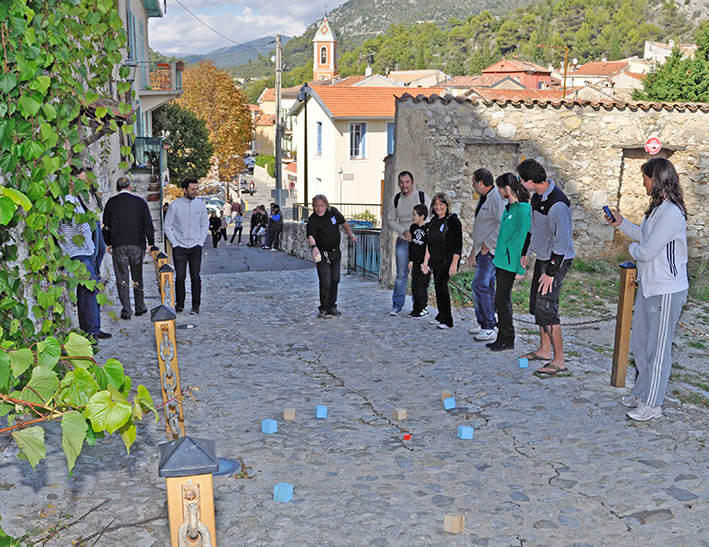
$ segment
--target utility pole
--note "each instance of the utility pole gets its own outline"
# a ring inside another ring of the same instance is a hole
[[[276,72],[275,77],[276,99],[276,115],[275,138],[275,177],[276,181],[275,196],[275,201],[280,208],[284,206],[282,198],[282,143],[281,139],[282,131],[281,95],[282,81],[281,83],[282,72],[281,47],[281,34],[276,35]]]

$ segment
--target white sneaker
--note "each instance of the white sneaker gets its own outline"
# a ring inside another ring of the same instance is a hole
[[[389,313],[390,316],[398,316],[401,311],[401,309],[393,308]]]
[[[443,323],[439,323],[438,326],[439,329],[450,329],[453,327],[447,326],[449,325]]]
[[[441,323],[436,319],[431,319],[430,321],[429,319],[429,324],[434,325],[438,325]]]
[[[481,331],[481,327],[478,325],[476,325],[469,328],[468,331],[471,334],[477,334]]]
[[[478,341],[483,341],[492,340],[496,338],[496,333],[494,329],[481,329],[479,333],[473,338]]]
[[[652,407],[641,401],[640,401],[637,408],[627,413],[627,416],[632,419],[638,421],[647,421],[656,418],[662,417],[662,410],[661,406],[656,407]]]
[[[641,403],[641,399],[636,396],[631,392],[629,395],[621,397],[621,404],[626,407],[631,408],[635,408]]]

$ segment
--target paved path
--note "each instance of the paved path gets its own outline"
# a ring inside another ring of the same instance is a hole
[[[214,477],[219,546],[241,545],[302,547],[381,546],[692,546],[709,545],[706,412],[669,401],[662,419],[644,424],[628,421],[618,399],[624,391],[608,387],[609,358],[577,343],[570,329],[566,335],[573,377],[541,380],[517,366],[516,356],[534,340],[518,340],[518,352],[491,355],[467,335],[469,312],[459,312],[455,329],[445,332],[406,317],[389,317],[390,293],[372,282],[345,276],[341,285],[340,318],[316,320],[316,272],[311,269],[205,275],[202,314],[178,318],[197,327],[178,331],[178,355],[183,386],[197,386],[196,402],[186,402],[186,422],[189,435],[216,440],[219,457],[242,457],[253,478]],[[65,546],[108,525],[135,522],[162,514],[166,483],[157,475],[157,445],[166,440],[160,424],[145,422],[128,457],[119,437],[85,448],[70,479],[61,452],[55,449],[35,471],[14,457],[15,448],[0,439],[0,524],[11,533],[45,530],[58,522],[72,521],[104,501],[108,502],[46,545]],[[152,324],[144,317],[113,325],[114,338],[101,346],[100,357],[119,356],[135,384],[144,383],[156,397],[160,395]],[[166,517],[142,526],[103,534],[98,546],[164,547],[169,543]],[[443,517],[448,512],[462,512],[466,518],[465,531],[457,536],[443,532]],[[280,481],[295,484],[294,499],[286,504],[272,501],[273,486]],[[454,392],[458,408],[446,412],[439,396],[444,388]],[[474,441],[461,440],[455,435],[460,424],[475,427]],[[261,419],[278,419],[278,433],[261,434]],[[328,418],[320,421],[314,417],[315,404],[328,405]],[[400,423],[391,417],[394,408],[406,408],[409,419]],[[281,420],[285,406],[298,409],[294,423]],[[50,435],[56,444],[59,427]]]

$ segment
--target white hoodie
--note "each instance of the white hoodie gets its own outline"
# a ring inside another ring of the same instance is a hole
[[[639,227],[625,218],[619,227],[626,235],[637,241],[630,244],[629,251],[632,257],[637,261],[638,276],[644,297],[675,293],[688,289],[687,262],[688,256],[686,234],[686,220],[681,210],[677,205],[666,200],[644,219]]]
[[[165,216],[164,229],[165,236],[169,239],[173,247],[191,248],[197,246],[202,246],[208,234],[209,224],[208,214],[204,202],[199,198],[190,200],[183,196],[171,203]]]

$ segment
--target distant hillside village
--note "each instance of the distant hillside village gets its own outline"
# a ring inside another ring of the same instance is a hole
[[[397,99],[408,93],[415,97],[450,96],[471,101],[525,103],[593,102],[620,105],[631,101],[633,90],[642,89],[644,76],[655,66],[663,63],[675,47],[674,43],[645,42],[644,58],[632,57],[615,61],[602,60],[579,64],[572,58],[565,67],[546,67],[513,58],[502,60],[486,68],[477,76],[450,76],[439,70],[407,70],[375,75],[369,67],[364,75],[344,77],[338,75],[337,38],[325,16],[313,39],[313,74],[306,90],[299,86],[283,89],[281,101],[283,166],[283,185],[299,203],[306,203],[314,194],[325,193],[333,203],[371,205],[380,215],[383,192],[385,158],[394,153]],[[273,155],[276,117],[276,96],[274,88],[266,88],[252,107],[255,131],[251,149],[258,154]],[[693,56],[697,46],[680,44],[684,56]],[[304,195],[307,170],[307,197]]]

